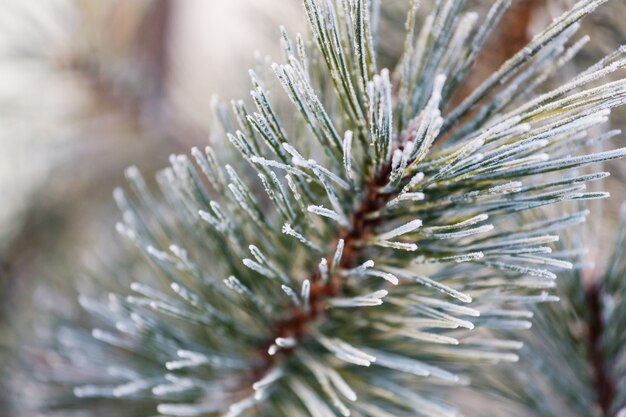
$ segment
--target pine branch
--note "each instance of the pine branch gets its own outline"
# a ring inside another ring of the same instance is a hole
[[[423,22],[416,22],[417,1],[408,10],[404,56],[395,72],[377,68],[376,4],[360,0],[304,1],[313,43],[281,32],[286,64],[272,64],[274,79],[251,71],[253,111],[242,101],[232,102],[232,118],[221,103],[214,103],[216,120],[237,154],[220,149],[191,150],[195,164],[186,155],[171,155],[170,166],[157,175],[161,196],[154,195],[136,168],[127,169],[131,198],[119,188],[114,195],[123,215],[116,229],[146,257],[152,268],[112,269],[117,285],[103,298],[100,284],[78,301],[94,318],[94,329],[70,322],[59,329],[55,375],[62,375],[80,364],[89,364],[81,371],[97,378],[73,384],[73,395],[89,408],[90,400],[103,399],[123,405],[146,402],[163,415],[186,416],[214,415],[323,416],[459,416],[458,407],[441,402],[451,385],[468,384],[473,370],[518,359],[517,330],[529,328],[532,304],[554,300],[555,272],[573,265],[552,252],[564,230],[585,220],[586,211],[527,222],[524,215],[539,208],[608,197],[607,193],[586,191],[586,184],[608,176],[605,172],[578,173],[578,169],[625,156],[626,149],[590,153],[589,148],[620,133],[593,133],[607,121],[611,108],[626,103],[626,80],[608,82],[604,78],[626,66],[621,50],[551,91],[536,93],[582,46],[572,42],[579,20],[603,1],[580,2],[539,34],[448,113],[443,111],[471,68],[507,1],[496,1],[483,26],[455,0],[440,1]],[[281,93],[293,106],[286,112]],[[436,149],[431,145],[441,137],[447,139]]]
[[[623,361],[626,351],[624,341],[625,324],[623,307],[625,296],[624,275],[626,271],[623,260],[626,240],[626,211],[623,211],[613,254],[604,273],[591,279],[585,276],[592,266],[583,260],[586,255],[579,247],[577,232],[571,238],[575,248],[564,248],[561,255],[575,259],[576,268],[561,277],[557,292],[561,302],[534,308],[535,324],[530,333],[523,337],[526,346],[520,353],[522,366],[506,368],[484,378],[479,383],[484,393],[497,393],[506,400],[505,404],[519,408],[516,415],[533,416],[559,416],[564,415],[609,417],[620,416],[626,409],[622,389],[626,376]]]

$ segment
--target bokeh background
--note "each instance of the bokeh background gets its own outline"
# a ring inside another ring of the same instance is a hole
[[[115,186],[124,182],[123,168],[136,164],[148,177],[166,163],[168,155],[210,142],[211,108],[216,96],[224,100],[249,96],[247,69],[257,66],[261,60],[281,60],[278,27],[283,24],[291,32],[306,31],[300,0],[0,0],[0,385],[0,416],[29,416],[21,405],[26,392],[15,384],[8,370],[19,366],[14,352],[28,348],[28,334],[38,331],[31,320],[39,303],[54,303],[55,295],[69,292],[80,283],[81,271],[95,257],[105,260],[117,251],[114,227],[118,214],[110,194]],[[513,0],[512,8],[498,28],[466,87],[467,91],[521,47],[540,28],[568,5],[570,0]],[[589,47],[573,65],[583,69],[594,59],[626,42],[626,1],[612,0],[584,23],[581,32],[593,37]],[[600,264],[613,235],[619,204],[625,200],[626,164],[619,162],[607,167],[613,175],[603,186],[614,194],[612,199],[595,208],[593,231],[589,233],[590,257]],[[402,46],[406,0],[383,0],[381,54],[384,65],[393,66]],[[626,111],[614,113],[612,123],[616,126],[626,126]],[[490,1],[471,0],[470,7],[487,7]],[[568,68],[562,76],[568,77],[576,68]],[[617,139],[624,146],[624,135]]]

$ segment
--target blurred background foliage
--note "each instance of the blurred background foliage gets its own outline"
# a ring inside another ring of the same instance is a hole
[[[12,350],[25,348],[24,342],[35,329],[31,321],[35,303],[54,302],[54,292],[67,293],[77,284],[89,252],[113,265],[122,249],[117,247],[113,227],[118,214],[110,195],[114,187],[123,182],[123,169],[130,164],[139,166],[147,178],[166,163],[167,156],[210,141],[211,100],[214,93],[226,100],[248,96],[247,69],[266,56],[279,60],[278,25],[285,25],[292,33],[305,28],[300,0],[110,0],[3,0],[0,9],[0,242],[0,368],[8,375],[8,370],[19,367]],[[531,39],[533,33],[570,4],[572,0],[513,0],[513,6],[497,29],[465,88],[467,92]],[[574,64],[582,68],[626,41],[626,2],[613,0],[584,22],[581,32],[591,36],[591,44]],[[608,168],[613,174],[604,188],[611,191],[614,197],[593,215],[589,258],[601,265],[615,229],[620,202],[625,200],[626,167],[619,161]],[[407,0],[384,0],[381,18],[383,65],[392,66],[402,48]],[[0,383],[6,384],[0,397],[1,415],[27,415],[20,412],[21,385],[0,376]],[[611,118],[616,127],[626,127],[626,116],[623,109]]]

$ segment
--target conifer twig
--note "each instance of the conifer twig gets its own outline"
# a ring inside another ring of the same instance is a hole
[[[271,64],[267,73],[252,71],[251,103],[232,101],[232,117],[221,102],[213,105],[217,133],[229,141],[235,154],[210,146],[170,158],[170,166],[157,175],[161,195],[154,195],[136,168],[127,169],[130,195],[118,188],[113,195],[123,215],[116,228],[147,260],[152,269],[130,267],[96,273],[117,278],[107,297],[84,291],[79,300],[97,324],[83,327],[70,321],[58,333],[59,376],[80,362],[101,379],[74,383],[73,396],[88,405],[94,399],[128,402],[144,400],[160,414],[176,416],[222,415],[228,417],[258,414],[276,417],[310,416],[405,417],[456,417],[464,404],[445,404],[440,400],[452,385],[468,384],[473,369],[519,360],[518,330],[530,328],[533,304],[553,301],[556,273],[574,266],[554,251],[564,230],[585,220],[587,210],[527,222],[524,216],[546,206],[606,198],[608,193],[586,190],[587,183],[607,177],[605,172],[579,173],[579,169],[626,156],[626,148],[592,153],[589,148],[618,134],[618,130],[599,134],[594,130],[606,122],[613,107],[626,103],[626,80],[607,81],[603,78],[626,67],[626,58],[618,51],[552,91],[537,92],[542,85],[574,51],[568,48],[581,20],[603,1],[580,2],[548,26],[448,113],[442,112],[474,62],[490,28],[476,26],[477,17],[456,0],[438,1],[423,22],[416,22],[417,1],[407,10],[407,36],[403,58],[395,72],[377,66],[378,32],[372,19],[381,4],[364,0],[304,0],[312,41],[281,31],[285,62]],[[487,15],[490,22],[502,14],[506,1],[497,1]],[[93,342],[95,362],[86,359],[86,340]],[[431,145],[447,133],[447,139],[436,149]],[[281,97],[293,104],[286,113]]]

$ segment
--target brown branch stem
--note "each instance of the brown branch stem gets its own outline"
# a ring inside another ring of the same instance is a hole
[[[611,410],[611,406],[614,400],[616,392],[616,387],[615,382],[609,372],[607,360],[604,354],[602,343],[603,334],[605,330],[602,314],[602,308],[601,289],[597,282],[593,282],[585,289],[585,297],[587,306],[589,311],[587,319],[588,333],[588,346],[598,404],[602,413],[602,417],[615,417],[615,412]]]
[[[308,311],[294,306],[287,317],[277,322],[273,331],[272,339],[262,345],[258,355],[262,358],[260,365],[254,368],[251,376],[254,380],[258,380],[277,362],[279,355],[284,356],[290,355],[297,347],[283,349],[276,355],[270,355],[267,350],[277,337],[292,337],[299,341],[307,337],[308,326],[313,322],[319,320],[324,314],[324,302],[330,298],[338,296],[342,293],[341,278],[337,272],[329,278],[327,282],[323,281],[319,271],[315,270],[310,274],[311,288]],[[361,202],[350,216],[350,227],[342,227],[339,232],[340,239],[344,241],[343,255],[337,270],[343,270],[356,267],[359,261],[362,248],[358,246],[357,242],[364,240],[378,221],[368,219],[368,214],[380,210],[396,193],[384,193],[380,191],[388,180],[391,169],[391,165],[385,165],[377,175],[373,176],[366,185]],[[334,251],[325,257],[331,268]]]

